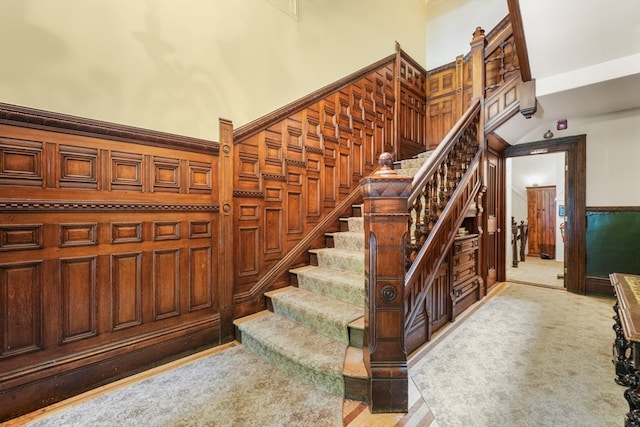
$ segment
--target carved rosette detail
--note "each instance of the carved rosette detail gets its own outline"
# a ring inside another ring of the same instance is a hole
[[[380,295],[382,300],[386,303],[392,303],[397,299],[398,293],[397,288],[391,285],[385,285],[380,291]]]

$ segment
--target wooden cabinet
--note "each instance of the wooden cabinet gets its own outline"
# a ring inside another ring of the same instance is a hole
[[[532,256],[538,256],[548,259],[555,259],[555,220],[556,204],[555,202],[556,190],[555,186],[545,186],[543,187],[527,187],[528,225],[528,254]]]
[[[480,299],[480,292],[482,280],[479,274],[478,260],[479,237],[476,233],[463,236],[457,237],[454,242],[450,255],[451,279],[452,321],[455,320],[455,316],[463,311],[469,306]]]

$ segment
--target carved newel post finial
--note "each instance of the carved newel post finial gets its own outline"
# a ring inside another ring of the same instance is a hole
[[[381,167],[376,173],[376,175],[397,175],[397,172],[393,168],[393,158],[390,152],[383,152],[379,157],[379,163]]]
[[[485,30],[480,27],[476,27],[476,28],[473,34],[473,40],[476,40],[480,38],[483,38],[485,33]]]

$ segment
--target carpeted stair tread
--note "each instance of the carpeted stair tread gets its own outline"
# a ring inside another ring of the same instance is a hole
[[[361,217],[350,217],[346,218],[347,224],[348,224],[348,228],[350,232],[364,233],[364,218],[360,216]]]
[[[311,384],[324,391],[339,396],[344,396],[343,367],[347,346],[339,342],[298,324],[280,315],[273,313],[269,313],[237,324],[242,334],[242,343],[259,355],[272,363],[276,366],[303,382]]]
[[[346,249],[332,248],[309,249],[310,253],[316,254],[318,262],[318,266],[332,268],[338,270],[350,271],[355,272],[364,273],[364,251],[359,251]]]
[[[275,313],[282,315],[295,322],[345,344],[349,344],[349,332],[348,327],[350,323],[364,315],[363,308],[347,303],[304,289],[289,286],[285,292],[278,292],[271,295],[265,294],[271,298],[273,308]]]
[[[329,268],[317,266],[304,266],[290,270],[290,272],[297,275],[298,287],[302,289],[307,289],[320,294],[364,308],[365,295],[364,288],[364,274],[345,271],[340,271]]]
[[[364,235],[362,231],[354,232],[351,231],[347,232],[342,232],[328,233],[326,234],[333,237],[334,248],[343,249],[355,250],[360,251],[364,251]]]

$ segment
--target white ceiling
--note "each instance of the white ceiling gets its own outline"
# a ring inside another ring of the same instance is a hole
[[[522,138],[536,129],[550,128],[558,119],[568,119],[603,114],[640,107],[640,0],[519,0],[532,77],[536,80],[536,94],[538,101],[538,112],[529,120],[518,114],[498,129],[497,133],[511,144],[523,142]]]

